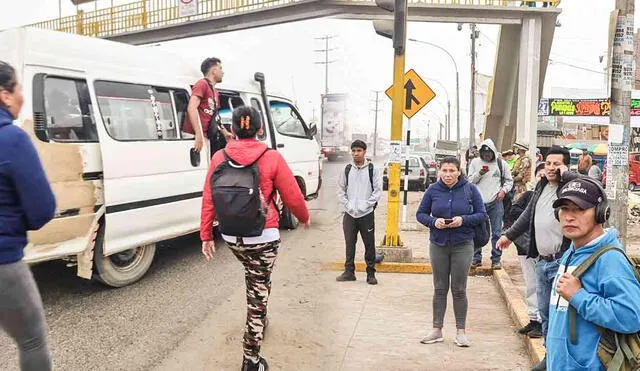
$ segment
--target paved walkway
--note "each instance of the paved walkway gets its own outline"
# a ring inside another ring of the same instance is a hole
[[[453,342],[456,331],[452,305],[450,297],[444,328],[445,342],[428,345],[419,344],[419,340],[430,331],[432,320],[431,298],[432,296],[432,275],[385,274],[379,276],[380,285],[374,287],[367,285],[362,281],[343,283],[337,309],[346,314],[338,324],[335,345],[344,349],[344,356],[333,360],[327,369],[334,370],[522,370],[530,369],[531,365],[522,341],[514,332],[513,324],[491,277],[469,277],[469,313],[467,327],[472,344],[471,348],[459,348]]]

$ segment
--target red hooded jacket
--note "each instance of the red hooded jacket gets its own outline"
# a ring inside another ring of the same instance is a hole
[[[267,198],[272,194],[274,187],[278,191],[283,202],[294,215],[303,223],[309,222],[309,213],[304,198],[291,170],[280,153],[275,150],[269,150],[257,162],[260,175],[260,188],[263,195]],[[215,168],[225,160],[222,151],[217,151],[212,158],[211,165],[207,175],[203,191],[201,218],[200,235],[202,241],[208,241],[213,240],[213,222],[216,215],[211,193],[210,180]],[[242,165],[248,165],[255,161],[267,148],[266,144],[255,139],[241,139],[230,141],[225,148],[227,155],[232,159]],[[267,199],[269,203],[269,209],[267,213],[265,228],[279,228],[279,216],[274,204],[271,200]]]

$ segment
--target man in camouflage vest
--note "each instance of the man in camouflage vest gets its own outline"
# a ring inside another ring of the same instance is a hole
[[[512,175],[514,182],[515,193],[513,198],[516,199],[523,193],[527,191],[527,183],[529,183],[531,179],[531,168],[532,164],[531,159],[527,156],[528,144],[516,142],[513,147],[517,149],[518,157],[512,169]]]

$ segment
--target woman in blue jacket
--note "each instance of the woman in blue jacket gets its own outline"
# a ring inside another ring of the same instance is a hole
[[[55,209],[55,200],[36,151],[27,133],[11,122],[17,118],[23,103],[22,87],[17,80],[15,69],[0,60],[0,325],[16,342],[19,349],[21,370],[51,370],[51,362],[46,337],[46,325],[41,297],[29,267],[22,261],[24,248],[27,243],[27,230],[38,230],[54,217]]]
[[[442,159],[439,170],[439,180],[426,191],[417,212],[417,221],[430,228],[430,257],[433,273],[434,292],[433,299],[433,331],[420,342],[429,344],[443,341],[442,330],[447,301],[449,284],[452,292],[457,332],[455,340],[456,345],[467,348],[470,344],[465,332],[467,310],[468,306],[466,292],[467,279],[473,256],[474,246],[474,227],[485,222],[487,215],[481,195],[474,185],[461,176],[461,169],[459,160],[453,157]]]

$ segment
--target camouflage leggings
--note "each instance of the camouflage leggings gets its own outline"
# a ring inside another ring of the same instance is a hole
[[[245,358],[250,359],[256,362],[259,360],[259,355],[261,344],[263,340],[264,328],[267,311],[268,298],[271,291],[271,275],[277,255],[280,241],[278,240],[272,242],[254,245],[244,245],[240,243],[233,244],[227,243],[230,249],[237,258],[243,265],[245,269],[246,292],[247,302],[247,317],[243,345]]]

